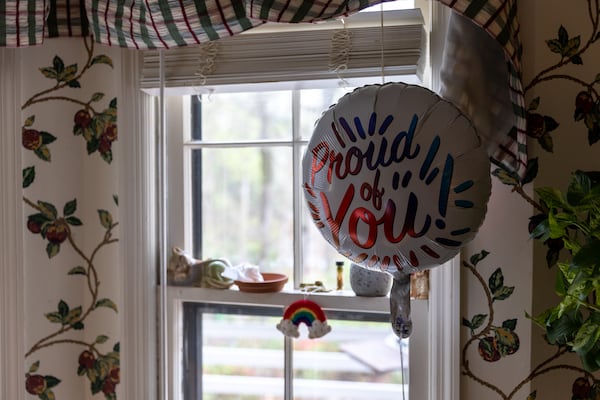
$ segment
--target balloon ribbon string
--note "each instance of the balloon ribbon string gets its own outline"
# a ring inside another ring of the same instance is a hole
[[[380,56],[381,72],[381,76],[382,84],[386,83],[385,82],[384,61],[384,26],[383,7],[383,3],[384,2],[380,3]]]
[[[402,349],[402,340],[404,340],[405,339],[398,338],[399,349],[400,353],[401,374],[402,380],[402,400],[406,400],[405,395],[405,387],[406,383],[405,379],[404,360]]]

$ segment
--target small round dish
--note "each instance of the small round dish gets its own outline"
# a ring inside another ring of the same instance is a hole
[[[263,282],[253,282],[233,281],[238,286],[239,290],[243,292],[258,293],[264,293],[277,292],[281,291],[288,280],[288,278],[286,275],[277,273],[260,273],[263,277]]]

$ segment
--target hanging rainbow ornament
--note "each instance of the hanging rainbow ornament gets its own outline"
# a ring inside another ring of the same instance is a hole
[[[302,299],[290,304],[284,311],[283,319],[278,323],[276,327],[280,331],[286,336],[295,338],[299,338],[299,326],[303,323],[307,326],[309,334],[308,337],[311,339],[322,337],[331,331],[331,327],[328,323],[324,312],[318,304],[308,299]]]

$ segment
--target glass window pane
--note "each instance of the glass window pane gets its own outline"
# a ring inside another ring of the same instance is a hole
[[[392,332],[388,322],[343,321],[327,319],[333,330],[318,340],[308,339],[305,332],[301,332],[300,338],[294,340],[293,364],[294,368],[294,400],[362,400],[367,399],[371,400],[402,399],[402,390],[405,389],[408,397],[408,385],[403,386],[402,365],[406,374],[408,370],[408,343],[406,339],[400,343]],[[402,349],[402,361],[400,357],[400,348]]]
[[[202,320],[202,400],[266,400],[279,400],[284,398],[284,338],[274,327],[279,322],[279,317],[202,313]]]
[[[184,307],[184,340],[183,369],[187,377],[183,382],[184,400],[208,399],[229,400],[284,400],[285,337],[275,327],[282,317],[282,310],[277,307],[191,303],[185,302]],[[332,326],[332,331],[319,339],[308,339],[308,327],[302,322],[299,327],[300,337],[292,340],[293,400],[396,400],[408,397],[408,339],[399,341],[393,333],[389,323],[384,317],[349,312],[329,311],[328,323]]]
[[[342,96],[352,91],[355,88],[326,88],[322,89],[307,89],[301,91],[300,127],[300,135],[302,139],[307,140],[311,137],[316,123],[323,113],[329,109],[329,107],[337,103]]]
[[[194,152],[201,152],[201,202],[195,201],[195,206],[202,209],[202,249],[201,253],[203,258],[228,258],[234,265],[246,262],[259,266],[262,272],[275,272],[286,273],[291,279],[293,264],[293,216],[292,193],[292,151],[290,147],[272,146],[274,147],[230,148],[205,148]]]
[[[247,141],[269,139],[289,140],[292,136],[292,118],[291,91],[272,91],[270,92],[217,93],[202,97],[202,139],[208,141]]]

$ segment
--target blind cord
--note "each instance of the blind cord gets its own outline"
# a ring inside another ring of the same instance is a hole
[[[207,75],[214,73],[215,69],[215,60],[218,54],[218,50],[219,50],[217,41],[210,41],[205,43],[199,47],[199,60],[198,67],[194,75],[199,76],[201,79],[200,85],[202,86],[206,84],[207,79]]]
[[[331,46],[329,63],[328,67],[330,71],[335,73],[340,81],[341,86],[346,87],[348,86],[348,82],[342,77],[342,72],[347,71],[352,45],[352,37],[351,32],[347,29],[345,20],[342,18],[343,28],[334,32],[331,39]]]

